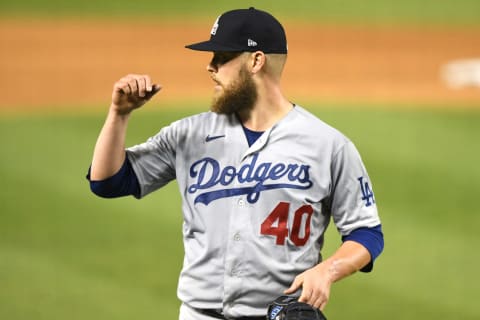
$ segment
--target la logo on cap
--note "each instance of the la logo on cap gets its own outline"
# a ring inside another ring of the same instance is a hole
[[[220,18],[220,16],[218,16],[215,22],[212,27],[210,34],[212,35],[216,35],[217,30],[219,25],[218,26],[218,22]]]

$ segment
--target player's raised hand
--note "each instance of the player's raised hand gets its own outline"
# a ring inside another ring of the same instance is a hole
[[[111,108],[113,108],[115,112],[122,115],[127,114],[140,107],[152,98],[161,88],[161,86],[157,84],[153,84],[150,76],[146,75],[129,74],[117,81],[114,85],[112,95],[112,103]]]

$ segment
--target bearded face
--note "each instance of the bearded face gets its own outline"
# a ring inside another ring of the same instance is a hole
[[[253,80],[246,67],[247,66],[242,65],[237,79],[236,79],[229,85],[223,88],[213,99],[211,107],[211,111],[221,114],[232,114],[247,110],[252,109],[257,99],[258,94],[257,89]]]

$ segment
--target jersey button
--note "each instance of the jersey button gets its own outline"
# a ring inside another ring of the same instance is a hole
[[[239,233],[236,233],[234,236],[234,240],[236,241],[240,241],[241,239],[241,237]]]
[[[237,202],[240,207],[243,207],[245,205],[245,201],[243,199],[239,199],[238,202]]]

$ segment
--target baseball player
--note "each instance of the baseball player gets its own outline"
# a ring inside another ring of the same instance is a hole
[[[93,192],[102,197],[116,197],[128,195],[141,198],[176,179],[182,197],[184,260],[178,283],[178,296],[181,302],[180,320],[242,319],[265,319],[268,305],[280,295],[296,295],[299,301],[323,310],[328,301],[333,283],[360,270],[368,272],[383,249],[383,236],[371,182],[357,150],[348,138],[284,96],[281,89],[280,81],[287,55],[287,42],[283,26],[270,13],[250,8],[229,11],[219,16],[212,27],[209,40],[185,46],[189,49],[212,52],[214,56],[206,68],[215,86],[211,110],[173,122],[143,143],[125,149],[126,130],[132,111],[142,106],[162,88],[147,75],[127,75],[115,83],[108,115],[97,141],[88,177]],[[331,219],[344,241],[333,255],[325,259],[320,255],[325,231]]]

